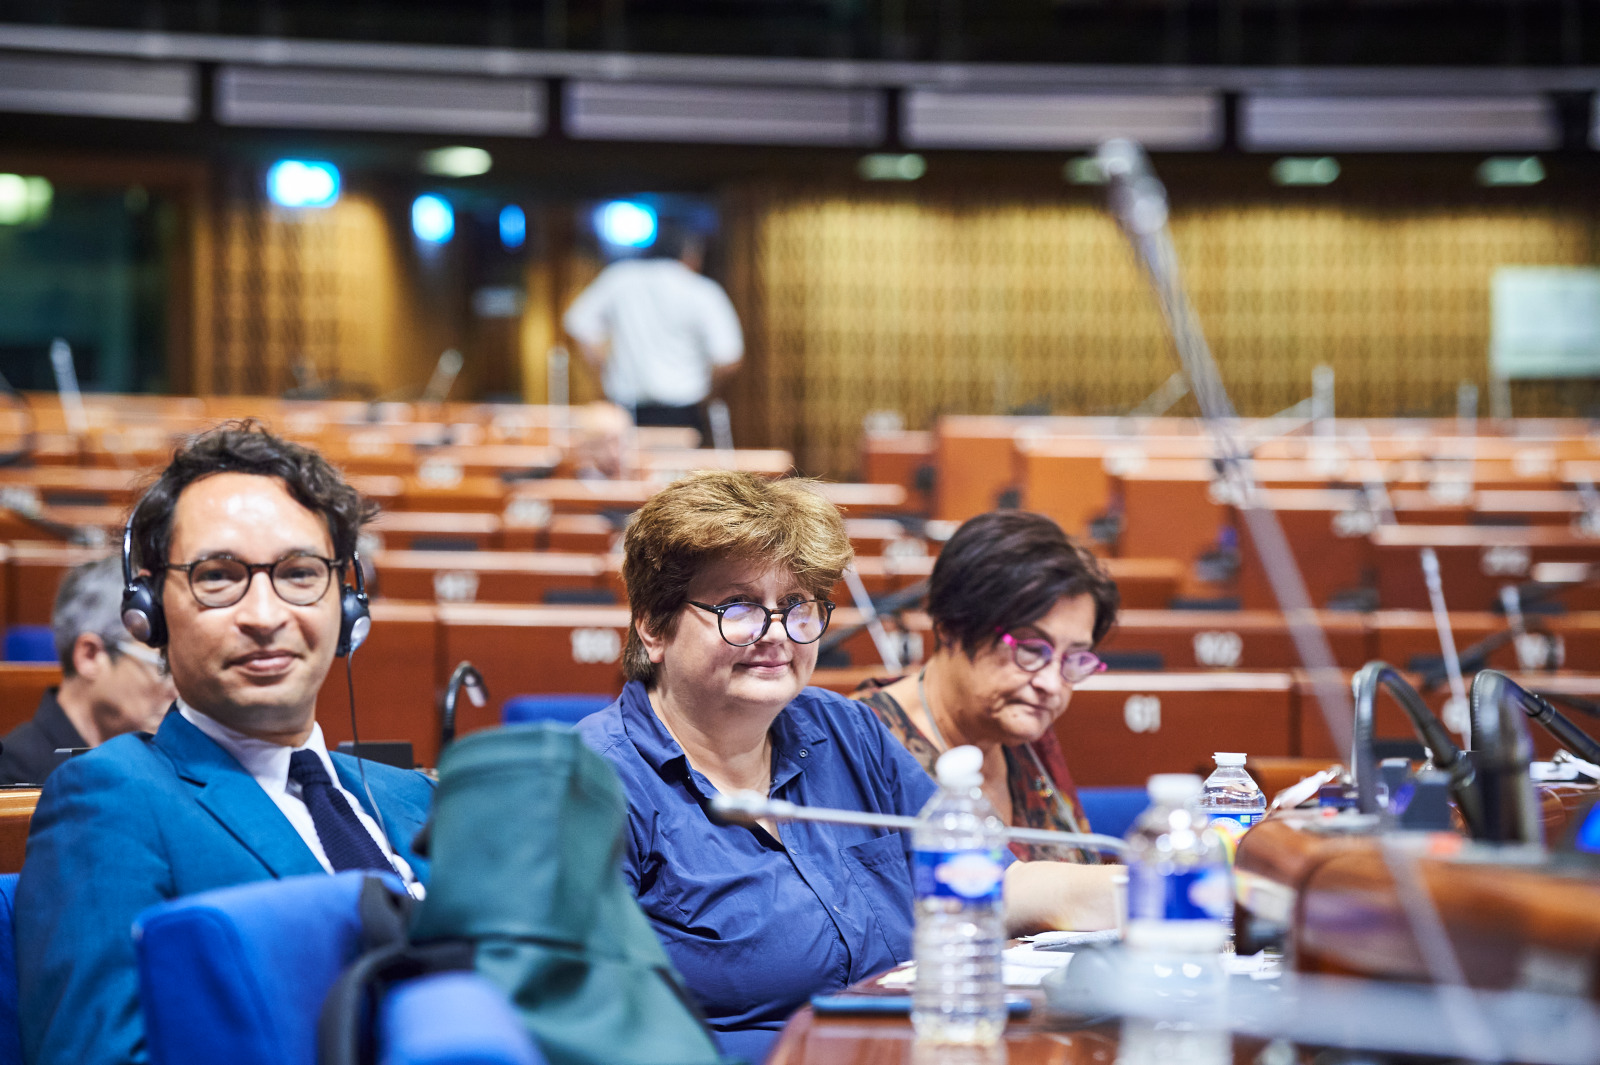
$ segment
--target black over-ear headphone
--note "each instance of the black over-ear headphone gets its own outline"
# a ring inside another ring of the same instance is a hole
[[[361,646],[369,635],[371,627],[371,616],[369,598],[365,590],[363,568],[358,550],[353,549],[350,565],[354,578],[354,587],[341,581],[340,600],[340,628],[336,656],[347,656]]]
[[[142,642],[153,647],[164,647],[168,639],[164,615],[159,597],[153,584],[153,575],[134,575],[132,561],[132,517],[123,530],[122,565],[124,580],[121,609],[122,620],[129,633]]]
[[[124,587],[122,598],[122,619],[124,625],[135,638],[152,647],[163,647],[167,644],[168,634],[162,605],[154,583],[158,578],[154,575],[134,575],[132,559],[132,518],[124,529],[122,560]],[[354,576],[354,586],[341,581],[340,600],[340,625],[335,655],[346,656],[361,646],[371,630],[370,602],[365,589],[362,564],[357,550],[350,563]]]

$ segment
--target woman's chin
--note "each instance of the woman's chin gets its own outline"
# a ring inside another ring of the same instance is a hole
[[[796,696],[804,685],[791,664],[780,668],[764,667],[747,667],[736,669],[729,685],[730,694],[744,701],[773,703],[779,709]]]
[[[1050,716],[1031,713],[1013,713],[1002,716],[997,722],[1000,731],[1003,735],[1003,744],[1007,746],[1015,746],[1037,742],[1050,730],[1054,720]]]

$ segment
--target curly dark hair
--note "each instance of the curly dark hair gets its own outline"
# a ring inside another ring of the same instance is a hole
[[[278,437],[253,419],[227,422],[196,435],[175,451],[172,460],[136,503],[131,517],[134,565],[154,570],[167,561],[175,506],[185,487],[213,474],[235,472],[278,478],[296,501],[327,520],[336,559],[343,564],[354,557],[360,528],[377,515],[377,505],[346,483],[340,472],[317,451]]]
[[[959,528],[942,549],[931,573],[927,609],[939,639],[959,644],[969,656],[994,639],[997,631],[1038,621],[1062,599],[1088,594],[1096,606],[1092,638],[1097,646],[1114,624],[1120,601],[1118,588],[1092,554],[1074,541],[1049,517],[1020,510],[998,510],[972,517]]]

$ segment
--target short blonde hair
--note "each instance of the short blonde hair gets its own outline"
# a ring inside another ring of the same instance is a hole
[[[747,559],[789,571],[808,594],[824,599],[853,559],[852,551],[838,508],[815,491],[812,481],[795,477],[775,480],[740,472],[718,470],[693,473],[658,492],[634,515],[624,535],[623,579],[627,590],[631,621],[623,664],[626,677],[653,686],[656,672],[638,635],[638,624],[663,637],[671,637],[693,580],[706,565],[725,558]]]

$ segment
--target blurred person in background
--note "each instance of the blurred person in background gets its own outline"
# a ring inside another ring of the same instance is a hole
[[[611,480],[630,479],[636,476],[634,457],[635,447],[633,422],[626,409],[607,401],[596,401],[579,408],[573,452],[574,476],[581,480]]]
[[[45,691],[33,718],[9,732],[0,743],[0,784],[41,784],[62,759],[56,750],[94,748],[115,736],[134,731],[155,732],[177,695],[158,652],[135,642],[121,622],[122,572],[116,556],[74,567],[63,579],[53,608],[52,625],[55,645],[63,673],[61,686]]]
[[[601,380],[607,398],[632,412],[639,426],[677,426],[697,429],[709,440],[704,405],[715,389],[738,368],[745,348],[738,318],[723,288],[700,273],[704,252],[702,239],[678,227],[664,225],[646,257],[613,262],[580,294],[563,317],[564,328],[578,343],[586,362]]]
[[[935,650],[920,670],[898,679],[869,681],[855,692],[931,775],[939,755],[952,747],[971,744],[985,752],[984,793],[1002,820],[1011,825],[1074,832],[1090,831],[1053,727],[1067,708],[1074,686],[1105,668],[1094,651],[1114,623],[1119,603],[1118,589],[1094,557],[1044,515],[1003,509],[976,516],[962,525],[941,550],[930,578],[927,608],[936,640]],[[1012,851],[1023,860],[1086,859],[1076,849],[1014,842]]]

